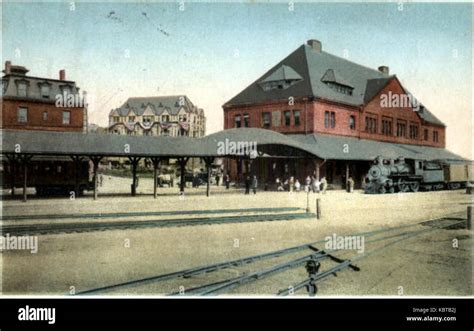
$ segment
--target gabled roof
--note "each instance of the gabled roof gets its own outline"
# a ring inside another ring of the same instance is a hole
[[[116,109],[120,116],[126,116],[132,108],[134,113],[138,116],[142,116],[147,107],[149,107],[154,111],[155,115],[161,115],[164,109],[166,109],[170,115],[177,115],[181,107],[184,107],[187,112],[197,111],[197,109],[189,99],[186,95],[178,95],[174,96],[168,96],[146,97],[134,97],[130,98],[120,107]]]
[[[432,113],[422,105],[421,109],[416,113],[425,121],[429,123],[437,124],[438,125],[445,126],[445,124],[440,120]]]
[[[395,76],[357,64],[346,59],[321,51],[317,51],[307,45],[302,45],[273,67],[225,104],[224,107],[239,105],[264,103],[279,100],[284,100],[289,98],[314,97],[334,102],[357,107],[364,105],[376,96]],[[303,80],[285,89],[263,90],[259,84],[289,75],[295,73]],[[420,117],[427,122],[441,125],[445,125],[425,108]],[[341,93],[329,86],[328,81],[352,88],[352,95]]]
[[[394,76],[390,76],[390,77],[379,78],[375,79],[371,79],[367,80],[367,84],[365,93],[364,98],[364,104],[368,103],[370,101],[383,89],[384,89]]]
[[[417,100],[419,104],[419,108],[417,112],[416,112],[420,118],[429,123],[436,124],[436,125],[445,126],[445,124],[440,120],[432,113],[420,102]],[[403,87],[406,94],[408,94],[412,95],[407,89]]]

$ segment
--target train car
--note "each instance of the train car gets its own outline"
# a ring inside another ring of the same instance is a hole
[[[445,182],[449,189],[456,189],[464,187],[466,183],[474,181],[474,167],[472,163],[468,163],[456,161],[439,161],[442,165],[444,174]]]
[[[377,157],[366,176],[365,193],[377,194],[400,192],[416,192],[421,189],[426,191],[444,189],[457,189],[466,187],[467,183],[474,181],[474,167],[471,162],[456,160],[436,160],[432,161],[416,160],[406,160],[401,157],[395,160],[385,160],[381,157]]]
[[[52,195],[69,195],[71,191],[75,191],[76,183],[76,179],[80,196],[87,190],[93,190],[93,179],[90,175],[90,165],[88,161],[84,160],[79,163],[78,171],[76,175],[74,162],[68,157],[56,157],[36,156],[28,162],[27,169],[27,187],[34,187],[37,195],[41,196]],[[3,189],[22,188],[24,180],[24,174],[22,165],[17,163],[13,165],[3,158],[1,170],[1,179],[0,184]]]

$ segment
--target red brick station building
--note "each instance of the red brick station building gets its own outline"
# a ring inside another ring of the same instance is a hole
[[[380,66],[377,71],[322,51],[321,41],[310,40],[302,45],[238,94],[223,105],[225,129],[238,128],[261,128],[275,131],[289,136],[295,141],[315,149],[316,158],[258,158],[252,164],[253,171],[264,181],[271,182],[278,177],[282,179],[294,176],[303,182],[307,175],[325,176],[332,187],[339,188],[345,183],[345,178],[351,176],[359,186],[370,165],[370,160],[379,153],[388,158],[395,158],[405,151],[420,159],[435,158],[437,154],[446,158],[460,159],[460,157],[444,149],[445,143],[446,126],[427,109],[416,101],[400,82],[396,75],[391,75],[387,66]],[[245,160],[227,160],[226,165],[234,180],[249,170]]]

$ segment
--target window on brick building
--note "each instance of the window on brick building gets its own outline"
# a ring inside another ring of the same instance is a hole
[[[169,122],[169,115],[162,115],[162,122],[166,123]]]
[[[393,123],[392,119],[388,118],[382,118],[382,133],[383,135],[392,136],[392,123]]]
[[[335,126],[336,120],[335,116],[335,112],[325,111],[325,128],[334,128]]]
[[[235,118],[235,128],[240,128],[241,126],[241,117],[240,115],[236,115]]]
[[[299,110],[295,110],[294,113],[294,124],[295,126],[299,126],[300,124],[300,112]]]
[[[246,115],[245,113],[243,117],[244,119],[244,127],[250,127],[250,115],[246,113]]]
[[[419,130],[417,125],[415,124],[410,124],[409,127],[409,135],[410,139],[418,139]]]
[[[70,123],[70,112],[68,111],[63,111],[62,116],[62,124],[65,125],[69,125]]]
[[[397,137],[406,137],[406,122],[402,121],[397,121]]]
[[[22,97],[26,97],[27,95],[27,83],[25,82],[19,82],[17,86],[17,92],[18,96]]]
[[[433,142],[437,142],[435,143],[439,142],[439,138],[438,131],[433,131]]]
[[[43,121],[47,121],[48,119],[48,112],[46,111],[44,112],[43,113]]]
[[[27,123],[28,119],[28,108],[24,107],[19,107],[17,111],[17,122],[20,123]]]
[[[263,114],[262,112],[262,117],[263,127],[266,128],[270,128],[271,124],[271,114],[268,112],[264,112]]]
[[[291,124],[291,115],[290,111],[285,111],[284,114],[285,126],[290,126]]]
[[[429,140],[429,134],[428,129],[424,129],[424,140],[427,141]]]
[[[351,130],[355,130],[356,126],[356,120],[354,115],[351,115],[349,118],[349,127]]]
[[[129,123],[133,123],[135,120],[135,116],[130,116],[129,115],[128,120]]]
[[[365,131],[369,133],[377,133],[377,119],[376,117],[372,115],[373,116],[366,116],[365,119]]]
[[[5,94],[6,90],[8,86],[8,81],[4,80],[2,80],[1,82],[0,80],[2,94]]]
[[[49,85],[45,84],[42,84],[40,90],[41,88],[41,94],[42,98],[48,99],[50,95],[50,89]]]
[[[71,93],[71,88],[68,86],[62,86],[61,88],[63,96],[64,95],[72,94]]]

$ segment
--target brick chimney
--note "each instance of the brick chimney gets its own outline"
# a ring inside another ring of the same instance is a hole
[[[389,73],[389,67],[387,66],[380,66],[379,65],[378,70],[381,72],[388,75]]]
[[[4,73],[7,75],[11,73],[11,61],[5,61],[5,66]]]
[[[307,43],[313,50],[319,53],[322,51],[322,45],[320,41],[319,40],[311,39],[312,40],[308,40]]]
[[[62,68],[59,72],[59,79],[62,80],[66,80],[66,71],[63,69]]]

